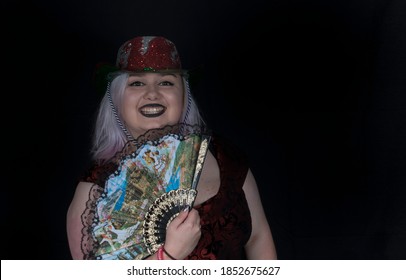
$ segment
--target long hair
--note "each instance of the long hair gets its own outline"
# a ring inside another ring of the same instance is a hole
[[[93,134],[93,141],[91,151],[92,158],[97,161],[103,162],[109,159],[122,149],[129,139],[121,117],[121,105],[129,75],[129,73],[124,72],[115,77],[107,87],[106,92],[100,103],[97,114]],[[191,94],[187,75],[182,75],[184,87],[184,104],[181,118],[181,122],[193,125],[205,125],[205,122],[200,113],[197,105]]]

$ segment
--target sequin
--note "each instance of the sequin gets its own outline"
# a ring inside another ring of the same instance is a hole
[[[177,70],[177,71],[181,70],[181,63],[180,58],[174,43],[164,37],[154,36],[140,36],[127,41],[120,47],[117,56],[116,66],[122,70],[134,72],[153,72]]]

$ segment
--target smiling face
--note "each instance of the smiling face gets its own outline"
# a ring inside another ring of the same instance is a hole
[[[128,131],[136,138],[150,129],[160,128],[166,125],[171,125],[179,123],[182,112],[184,101],[184,89],[182,77],[178,74],[156,73],[141,73],[130,75],[127,82],[122,103],[122,109],[121,114]]]

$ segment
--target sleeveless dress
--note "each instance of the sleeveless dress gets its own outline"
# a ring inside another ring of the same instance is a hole
[[[184,259],[197,260],[231,260],[246,259],[244,247],[249,239],[251,232],[251,217],[247,202],[242,188],[249,168],[247,159],[243,153],[234,146],[217,135],[213,134],[210,143],[209,149],[217,160],[220,171],[220,187],[217,194],[201,204],[194,207],[200,214],[202,235],[195,249]],[[98,252],[102,242],[111,241],[111,236],[103,236],[101,241],[100,236],[97,240],[94,235],[99,220],[97,206],[99,200],[106,196],[105,187],[107,177],[116,170],[117,166],[112,163],[101,165],[95,163],[78,179],[81,181],[94,183],[89,194],[85,212],[81,215],[83,224],[81,248],[85,259],[103,259]],[[145,252],[141,252],[139,247],[126,247],[126,254],[111,254],[107,259],[142,259],[149,256]]]

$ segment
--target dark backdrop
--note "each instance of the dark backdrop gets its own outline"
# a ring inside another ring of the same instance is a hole
[[[185,68],[194,69],[197,74],[193,84],[194,93],[210,125],[225,136],[233,139],[249,156],[273,233],[279,257],[283,259],[406,259],[406,39],[406,2],[402,0],[320,0],[182,1],[89,1],[7,0],[2,2],[2,123],[3,150],[6,155],[1,191],[3,247],[0,251],[3,259],[70,259],[65,228],[65,215],[76,184],[76,179],[88,162],[91,128],[97,104],[101,97],[93,88],[91,77],[95,64],[101,61],[114,62],[117,49],[127,39],[141,35],[163,35],[176,43]]]

